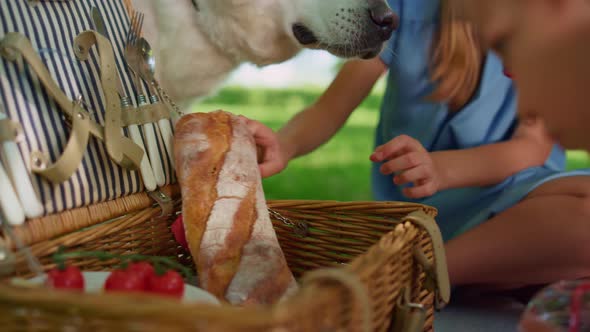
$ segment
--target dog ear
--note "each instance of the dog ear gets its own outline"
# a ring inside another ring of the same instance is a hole
[[[191,0],[194,7],[197,11],[201,11],[200,10],[198,3],[198,0]]]

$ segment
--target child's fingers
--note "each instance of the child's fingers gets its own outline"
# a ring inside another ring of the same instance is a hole
[[[271,161],[264,162],[260,164],[259,165],[260,174],[262,178],[266,178],[279,173],[286,168],[283,162],[278,160],[269,160]]]
[[[426,162],[426,154],[419,152],[410,152],[402,155],[396,158],[384,163],[380,168],[380,172],[385,175],[387,175],[398,172],[406,170],[417,166]]]
[[[393,158],[397,155],[403,152],[412,151],[417,151],[424,150],[420,142],[407,135],[401,135],[396,137],[390,141],[376,148],[370,159],[375,162],[380,162],[384,160]]]
[[[417,182],[421,180],[427,180],[432,177],[432,173],[430,168],[426,165],[423,164],[413,168],[407,170],[395,176],[393,180],[396,185],[405,185],[405,184]],[[423,181],[426,182],[428,181]]]
[[[247,119],[246,125],[248,129],[254,138],[257,144],[262,146],[266,146],[270,144],[275,144],[276,136],[272,129],[257,121]]]
[[[257,151],[260,173],[263,178],[271,176],[280,172],[286,167],[286,162],[285,162],[281,152],[281,147],[277,137],[273,130],[261,123],[257,121],[249,119],[243,116],[239,116],[245,121],[248,128],[256,143]]]
[[[275,145],[271,145],[266,148],[262,156],[262,159],[259,163],[259,167],[262,179],[276,174],[282,171],[286,167],[286,163],[282,157],[280,145],[276,144]]]
[[[419,185],[412,187],[404,188],[402,191],[405,196],[409,198],[416,199],[427,197],[434,195],[437,191],[435,182],[431,180],[431,181],[424,182]]]

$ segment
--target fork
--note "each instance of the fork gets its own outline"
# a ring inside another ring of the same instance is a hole
[[[125,59],[127,66],[134,78],[134,83],[137,93],[137,103],[140,107],[148,104],[148,100],[143,92],[142,85],[139,75],[141,61],[141,53],[140,46],[138,42],[141,37],[144,17],[142,13],[135,11],[133,14],[132,21],[127,36],[125,51]],[[155,128],[152,123],[147,123],[142,125],[143,131],[146,139],[148,154],[156,182],[160,186],[165,186],[165,176],[160,153],[158,147]]]
[[[140,173],[142,177],[144,186],[146,190],[151,191],[155,190],[158,187],[152,170],[149,161],[144,145],[142,136],[139,127],[136,125],[130,125],[128,128],[129,135],[135,144],[141,148],[144,152],[140,164]],[[109,39],[108,32],[103,18],[96,6],[91,9],[91,13],[96,30],[106,38]],[[130,107],[130,101],[124,91],[121,79],[117,79],[116,85],[123,109]]]

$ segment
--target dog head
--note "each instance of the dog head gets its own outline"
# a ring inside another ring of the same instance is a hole
[[[398,17],[383,0],[300,0],[294,2],[296,16],[290,18],[292,34],[303,47],[324,49],[340,57],[351,57],[372,58],[380,52],[383,42],[387,41],[398,24]]]
[[[241,61],[246,61],[261,65],[275,63],[289,59],[302,48],[323,49],[337,56],[368,58],[376,56],[382,48],[384,42],[389,39],[398,22],[398,18],[383,0],[192,0],[198,8],[197,13],[201,25],[207,32],[211,40],[221,48],[232,54]]]

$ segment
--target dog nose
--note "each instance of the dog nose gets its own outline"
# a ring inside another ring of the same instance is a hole
[[[386,4],[382,4],[370,9],[370,15],[371,19],[379,29],[379,34],[382,40],[385,41],[389,39],[394,30],[398,28],[399,22],[399,18]]]

